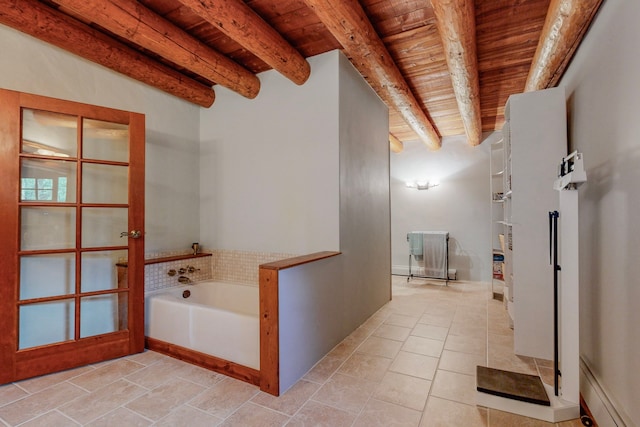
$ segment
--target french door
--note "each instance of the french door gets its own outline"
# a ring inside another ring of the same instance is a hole
[[[0,89],[0,384],[143,351],[144,344],[144,115],[65,101]]]

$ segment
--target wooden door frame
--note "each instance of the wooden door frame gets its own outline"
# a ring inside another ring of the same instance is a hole
[[[20,135],[20,111],[16,107],[19,103],[19,93],[3,91],[0,94],[0,168],[3,183],[0,187],[0,234],[2,242],[0,246],[0,307],[0,355],[0,384],[11,381],[14,376],[14,344],[17,340],[17,316],[13,315],[16,309],[18,274],[18,249],[19,231],[18,224],[19,208],[17,202],[19,198],[19,181],[14,178],[19,176],[19,164],[17,160],[19,152],[16,135]]]
[[[144,115],[125,111],[0,89],[0,168],[3,180],[0,190],[0,234],[2,242],[0,249],[0,356],[0,384],[144,351],[144,192],[145,130]],[[85,338],[76,341],[46,345],[33,349],[17,350],[18,319],[19,255],[20,211],[18,203],[20,196],[20,160],[21,108],[30,108],[57,112],[129,125],[130,154],[129,159],[129,228],[143,232],[140,239],[128,239],[128,330]]]

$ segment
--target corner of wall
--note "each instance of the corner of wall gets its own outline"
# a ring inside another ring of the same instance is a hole
[[[391,273],[389,179],[388,108],[344,55],[340,52],[340,108],[339,113],[340,155],[340,248],[344,265],[343,279],[345,286],[345,302],[351,306],[347,310],[349,318],[348,322],[353,328],[357,327],[390,299]]]

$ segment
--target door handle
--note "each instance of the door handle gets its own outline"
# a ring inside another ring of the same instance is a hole
[[[133,230],[129,232],[121,232],[120,235],[121,239],[123,237],[129,237],[135,239],[137,239],[141,237],[142,235],[141,231],[137,230]]]

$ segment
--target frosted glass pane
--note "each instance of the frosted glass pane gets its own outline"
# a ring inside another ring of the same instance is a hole
[[[20,306],[19,313],[19,343],[18,348],[22,349],[60,342],[68,341],[74,339],[75,333],[75,306],[73,298],[64,300],[26,305]]]
[[[81,306],[80,337],[83,338],[91,336],[114,332],[120,330],[127,329],[127,293],[119,293],[86,297],[81,299]]]
[[[53,160],[21,159],[21,201],[32,201],[70,203],[75,203],[76,199],[76,172],[77,166],[75,162]]]
[[[82,275],[81,280],[81,292],[88,292],[112,289],[118,288],[118,278],[116,265],[119,261],[126,260],[127,256],[127,250],[121,251],[111,251],[89,252],[82,253],[81,258]]]
[[[125,162],[129,162],[129,136],[128,125],[114,123],[90,119],[83,119],[83,158]]]
[[[75,248],[76,226],[76,212],[75,208],[65,207],[27,207],[23,206],[21,209],[21,240],[20,244],[21,250],[65,249]]]
[[[82,248],[98,247],[123,246],[129,245],[126,237],[120,238],[120,233],[128,231],[128,208],[82,208]]]
[[[57,254],[24,256],[20,257],[20,300],[52,296],[66,295],[75,293],[75,254]]]
[[[128,204],[128,167],[124,166],[120,166],[84,163],[82,167],[82,177],[83,181],[82,194],[82,203]]]
[[[30,109],[22,109],[23,125],[23,131],[22,152],[49,156],[64,157],[77,157],[77,117],[70,115]]]

